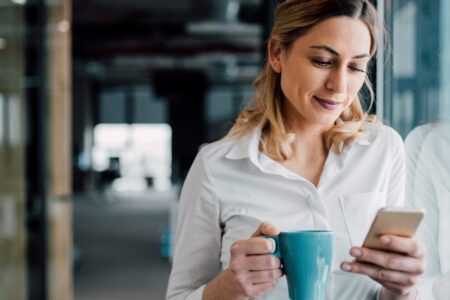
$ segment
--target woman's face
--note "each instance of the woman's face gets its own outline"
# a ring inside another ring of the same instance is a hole
[[[314,26],[308,33],[296,39],[287,51],[283,51],[276,42],[269,42],[269,58],[273,69],[281,75],[281,88],[286,99],[286,109],[290,123],[294,126],[312,124],[322,125],[327,128],[331,127],[340,115],[351,103],[357,95],[364,82],[368,62],[371,43],[371,37],[368,27],[361,21],[346,17],[335,17],[323,21]]]

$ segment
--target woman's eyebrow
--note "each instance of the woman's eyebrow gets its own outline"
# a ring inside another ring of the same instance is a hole
[[[317,49],[321,49],[326,51],[335,56],[340,56],[338,52],[334,49],[328,46],[324,45],[313,45],[308,48]],[[354,59],[359,59],[367,57],[369,57],[369,54],[365,53],[364,54],[360,54],[353,57],[351,58]]]

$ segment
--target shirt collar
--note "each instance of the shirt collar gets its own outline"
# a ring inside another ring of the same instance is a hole
[[[250,158],[252,161],[257,160],[259,149],[259,145],[261,133],[261,128],[258,127],[254,129],[249,133],[238,138],[237,139],[233,146],[230,150],[225,157],[229,159],[239,159]]]
[[[252,158],[250,157],[256,158],[259,151],[259,145],[261,133],[261,128],[257,127],[247,134],[237,139],[236,143],[234,145],[227,154],[226,158],[231,159],[235,159]],[[367,146],[371,143],[364,137],[362,138],[356,139],[350,144],[348,148],[351,148],[355,142],[360,145]]]
[[[268,159],[261,159],[259,148],[261,133],[261,128],[257,127],[249,133],[238,138],[225,157],[229,159],[235,160],[249,158],[252,163],[264,172],[271,172],[272,169],[277,167],[272,164],[276,163]],[[347,146],[340,154],[336,154],[332,151],[330,151],[324,167],[324,174],[329,177],[333,176],[344,167],[347,158],[353,147],[357,144],[363,146],[367,146],[371,143],[365,138],[356,139]]]
[[[369,146],[370,144],[369,140],[366,137],[367,133],[365,131],[365,136],[362,138],[355,138],[348,146],[343,149],[344,145],[342,144],[340,145],[342,153],[338,154],[333,151],[329,151],[329,153],[323,169],[323,175],[328,177],[332,177],[336,175],[340,170],[342,170],[349,155],[353,151],[356,144],[360,146]]]
[[[229,159],[243,159],[247,158],[259,169],[264,173],[280,175],[289,179],[294,179],[298,180],[299,176],[293,172],[287,169],[264,154],[259,151],[259,147],[261,134],[261,128],[256,128],[246,135],[240,137],[234,145],[226,155],[225,157]]]

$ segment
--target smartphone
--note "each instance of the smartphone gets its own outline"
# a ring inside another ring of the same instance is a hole
[[[405,237],[413,237],[423,218],[425,213],[424,209],[416,208],[386,207],[379,210],[374,220],[364,241],[363,246],[364,247],[382,250],[388,250],[385,245],[382,244],[379,239],[382,235],[387,234]]]

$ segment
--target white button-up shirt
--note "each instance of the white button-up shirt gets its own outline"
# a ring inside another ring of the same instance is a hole
[[[352,245],[360,246],[378,209],[385,206],[401,206],[404,198],[404,149],[401,137],[391,128],[378,124],[364,123],[365,139],[355,141],[339,155],[330,150],[317,187],[310,182],[278,163],[259,151],[260,129],[244,137],[223,139],[204,147],[197,156],[185,181],[181,195],[173,263],[167,294],[167,299],[202,299],[203,287],[229,265],[231,245],[236,241],[248,239],[263,221],[271,221],[280,231],[316,229],[332,230],[335,234],[335,248],[333,268],[333,299],[358,300],[375,298],[380,285],[366,276],[343,272],[339,268],[341,261],[354,259],[348,253]],[[282,277],[278,281],[275,289],[258,299],[289,299],[286,278]]]
[[[441,124],[429,124],[418,127],[409,134],[405,142],[407,162],[407,205],[427,209],[423,224],[419,227],[418,236],[427,248],[428,262],[426,273],[421,284],[421,296],[426,300],[441,299],[450,299],[450,240],[449,236],[450,220],[450,162],[447,157],[450,149],[450,124],[445,123]]]

